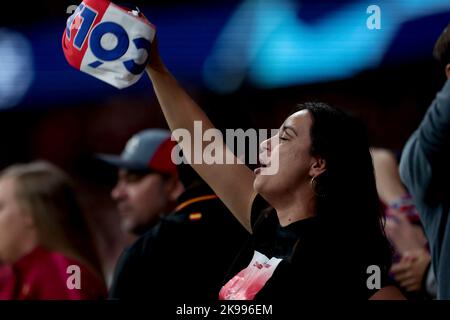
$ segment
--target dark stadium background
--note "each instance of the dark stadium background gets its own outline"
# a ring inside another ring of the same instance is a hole
[[[121,91],[70,67],[65,61],[61,47],[61,37],[68,15],[65,10],[76,1],[4,2],[0,15],[0,101],[0,144],[2,151],[0,157],[0,168],[19,162],[26,162],[36,159],[48,159],[68,171],[76,179],[82,202],[97,232],[106,268],[110,271],[126,239],[119,229],[117,216],[108,194],[115,181],[115,172],[94,160],[94,153],[119,153],[129,137],[143,128],[166,126],[148,79],[145,75],[136,85]],[[134,1],[157,27],[161,53],[170,69],[189,92],[205,109],[219,128],[277,128],[296,103],[311,100],[323,101],[343,108],[361,117],[367,126],[371,142],[374,146],[385,147],[400,152],[406,140],[417,125],[444,80],[444,74],[432,57],[432,49],[435,40],[450,20],[450,4],[445,1],[430,1],[429,6],[439,2],[442,9],[415,16],[402,23],[386,45],[380,62],[356,71],[352,74],[339,79],[328,79],[325,71],[321,80],[264,88],[256,85],[246,77],[236,90],[224,93],[211,88],[202,76],[202,69],[224,27],[243,2],[238,0],[224,1],[193,0],[189,1]],[[359,0],[324,1],[307,0],[299,2],[298,19],[311,26],[327,23],[326,16],[344,9]],[[386,8],[394,2],[414,6],[418,1],[391,1],[373,2],[380,6],[382,23]],[[8,102],[12,90],[25,81],[29,82],[28,89]],[[231,54],[242,52],[237,39],[230,49]],[[339,27],[329,24],[327,33],[339,32]],[[367,6],[362,5],[360,15],[365,19]],[[21,41],[9,42],[9,37],[18,35]],[[246,41],[251,41],[254,34],[245,34]],[[13,77],[8,69],[21,71]],[[9,56],[18,47],[14,60]],[[386,32],[383,28],[372,32]]]

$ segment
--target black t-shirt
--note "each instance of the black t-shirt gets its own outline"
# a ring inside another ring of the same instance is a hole
[[[180,204],[176,212],[164,218],[155,226],[125,251],[117,265],[112,287],[110,291],[110,297],[114,299],[134,299],[160,302],[195,302],[216,301],[221,285],[230,266],[242,247],[249,238],[249,234],[232,215],[221,201],[206,186],[185,191],[178,200]]]
[[[282,259],[269,279],[258,293],[254,296],[254,300],[270,302],[275,301],[302,301],[299,299],[358,299],[366,300],[378,290],[368,288],[367,281],[371,274],[367,272],[368,266],[378,264],[372,256],[369,248],[361,248],[355,239],[347,236],[333,226],[328,225],[321,219],[317,217],[307,218],[282,227],[275,212],[259,194],[255,199],[252,207],[251,220],[253,232],[252,239],[235,263],[227,277],[227,281],[231,279],[241,270],[247,267],[256,251],[270,258],[274,257]],[[381,274],[381,286],[386,285],[387,274]]]

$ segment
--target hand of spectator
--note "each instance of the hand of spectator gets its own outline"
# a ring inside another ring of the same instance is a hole
[[[422,229],[420,226],[417,226],[410,222],[405,214],[391,209],[388,217],[386,221],[385,231],[387,236],[394,246],[397,252],[402,256],[407,252],[419,249],[425,248],[427,241]]]
[[[157,36],[155,35],[154,39],[152,42],[150,52],[150,57],[149,62],[147,68],[148,72],[150,69],[155,71],[160,72],[166,71],[166,69],[162,59],[159,53],[158,42]]]
[[[417,249],[408,252],[403,255],[399,263],[394,264],[391,269],[391,273],[393,273],[395,279],[399,284],[404,289],[409,292],[418,291],[422,289],[423,281],[426,271],[430,263],[431,259],[429,252],[425,249]]]

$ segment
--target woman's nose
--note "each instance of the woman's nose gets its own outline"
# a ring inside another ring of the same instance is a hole
[[[267,163],[269,156],[270,158],[271,148],[271,140],[270,138],[265,140],[260,144],[259,157],[259,162],[265,164]]]
[[[260,147],[260,152],[269,151],[270,149],[270,139],[271,138],[267,139],[261,142]]]

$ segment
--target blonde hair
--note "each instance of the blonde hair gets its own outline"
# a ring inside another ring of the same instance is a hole
[[[10,166],[0,172],[0,178],[13,178],[16,183],[15,195],[22,208],[31,214],[37,231],[39,244],[50,250],[59,252],[67,256],[78,260],[102,277],[102,270],[89,226],[79,204],[72,181],[61,169],[46,161],[37,161],[27,164],[19,164]]]

